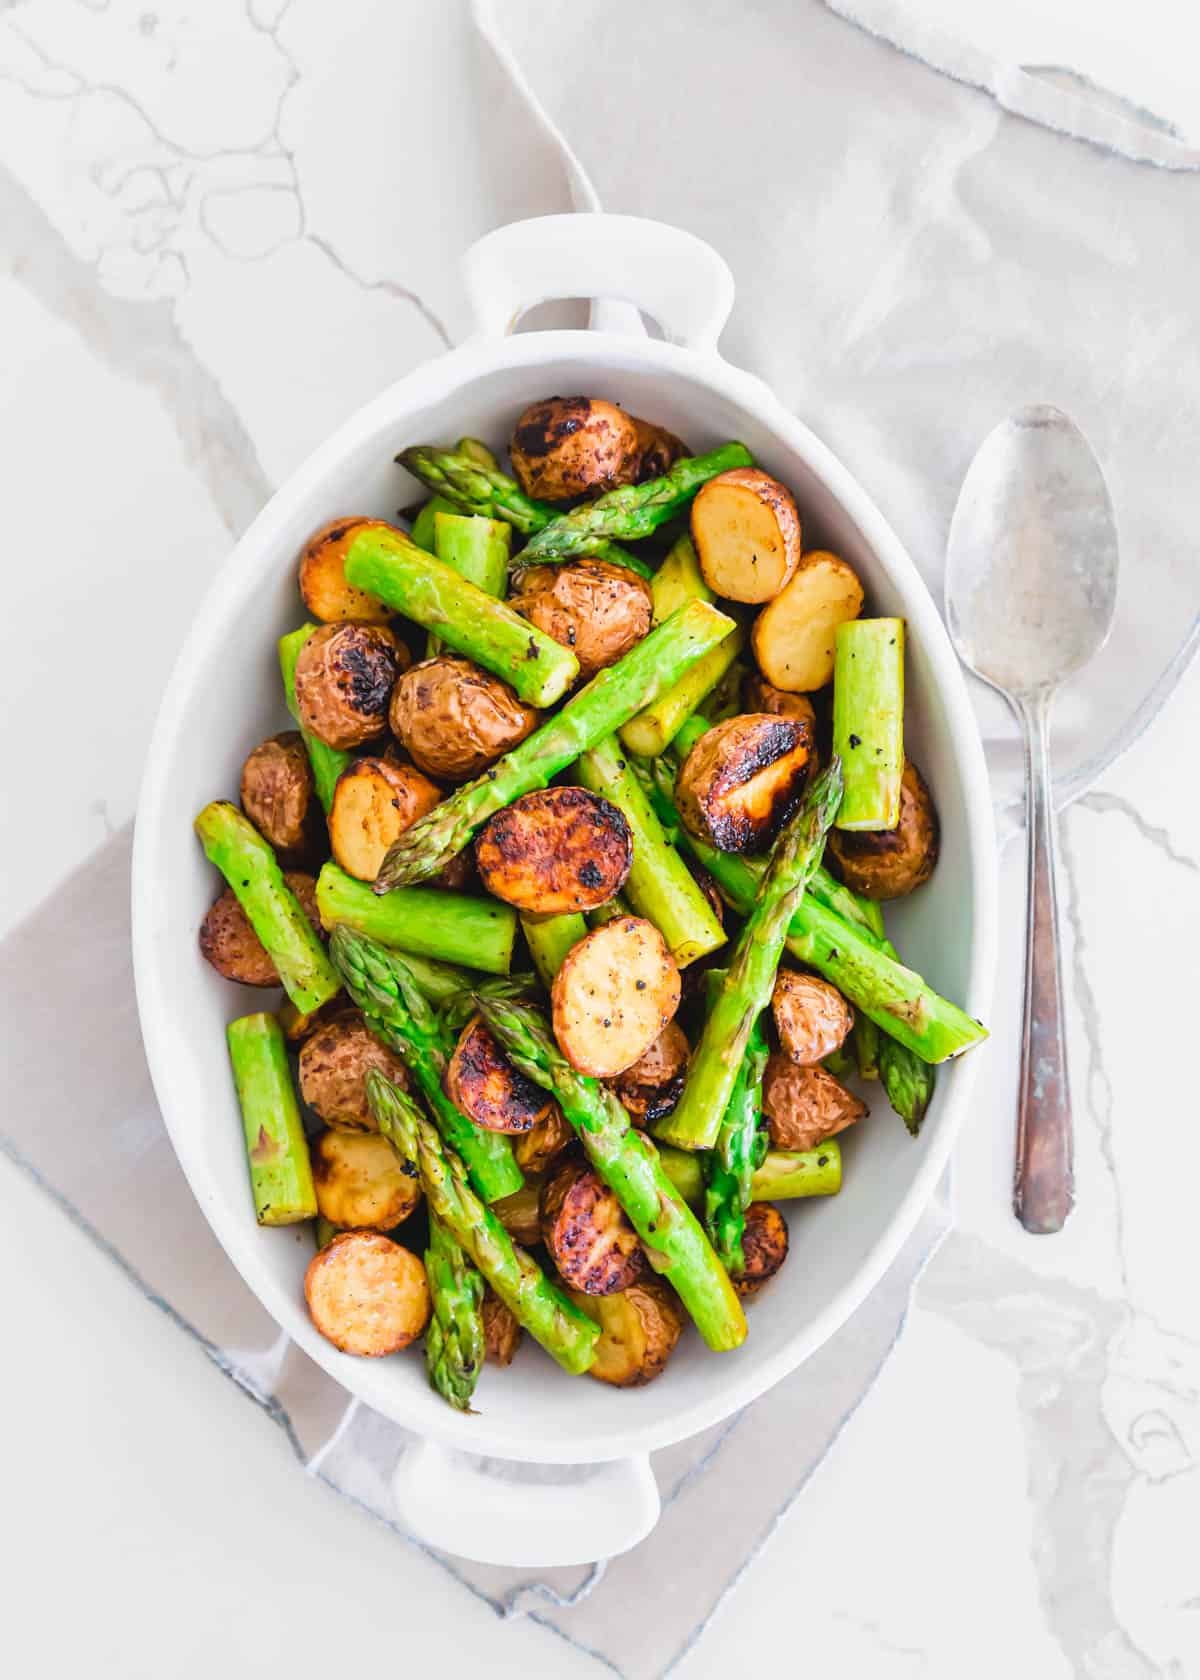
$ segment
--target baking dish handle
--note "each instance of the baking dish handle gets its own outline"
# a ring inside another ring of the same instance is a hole
[[[641,331],[635,308],[654,320],[669,341],[700,351],[713,351],[733,306],[734,282],[727,264],[710,245],[686,231],[649,219],[600,213],[575,213],[531,219],[496,229],[472,245],[463,258],[464,282],[480,338],[498,338],[509,334],[525,311],[544,301],[574,298],[618,302],[635,309],[594,313],[593,325],[624,331]]]
[[[652,1531],[661,1509],[657,1485],[646,1456],[585,1465],[537,1465],[464,1454],[422,1439],[406,1449],[394,1474],[392,1488],[398,1519],[413,1535],[441,1551],[481,1562],[512,1567],[554,1567],[589,1563],[627,1551]]]

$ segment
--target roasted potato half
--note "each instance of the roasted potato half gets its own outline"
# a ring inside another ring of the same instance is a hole
[[[548,1119],[555,1105],[552,1099],[512,1065],[479,1015],[475,1015],[464,1026],[445,1072],[444,1090],[456,1107],[477,1125],[489,1131],[523,1134]]]
[[[572,1291],[572,1300],[602,1328],[588,1376],[618,1387],[644,1386],[661,1374],[683,1331],[684,1314],[671,1288],[660,1279],[647,1275],[620,1293],[599,1298]]]
[[[511,1364],[522,1339],[522,1327],[509,1307],[488,1287],[485,1291],[481,1307],[484,1335],[485,1358],[488,1363],[503,1367]]]
[[[829,832],[829,850],[844,883],[859,894],[877,901],[903,897],[925,882],[934,871],[940,847],[940,827],[936,807],[926,782],[912,760],[906,760],[901,780],[899,820],[894,830],[849,832],[834,829]]]
[[[770,685],[785,692],[811,692],[826,686],[833,678],[837,626],[860,616],[864,598],[861,583],[850,565],[831,553],[816,550],[804,556],[789,583],[757,617],[752,632],[752,646],[759,669]]]
[[[243,764],[240,781],[240,801],[246,816],[278,853],[296,855],[308,852],[318,831],[319,811],[314,799],[314,783],[308,755],[299,731],[287,731],[266,739],[253,749]]]
[[[309,539],[301,553],[299,569],[299,588],[307,609],[316,618],[324,622],[356,621],[366,623],[385,623],[393,616],[392,611],[380,598],[347,582],[343,565],[349,544],[357,532],[374,522],[362,517],[334,520],[323,526]]]
[[[673,1110],[681,1095],[690,1052],[687,1038],[677,1023],[673,1021],[668,1023],[643,1055],[610,1084],[635,1125],[646,1128]]]
[[[524,912],[550,915],[592,909],[610,900],[622,887],[633,863],[633,841],[625,815],[607,799],[575,786],[554,786],[521,796],[486,822],[475,842],[475,862],[485,890]]]
[[[365,1081],[367,1073],[374,1068],[405,1090],[411,1088],[407,1070],[402,1061],[370,1032],[360,1012],[344,1010],[319,1026],[304,1040],[299,1053],[299,1087],[304,1100],[325,1125],[335,1130],[351,1132],[374,1132],[378,1129],[366,1098]]]
[[[529,1178],[523,1187],[509,1196],[492,1203],[492,1210],[500,1220],[505,1229],[515,1242],[526,1248],[536,1246],[541,1241],[540,1218],[540,1183]]]
[[[543,1175],[552,1164],[573,1143],[575,1134],[556,1103],[552,1102],[544,1118],[535,1122],[530,1129],[513,1137],[513,1152],[517,1165],[527,1177]]]
[[[853,1026],[854,1013],[844,997],[833,985],[817,976],[782,967],[778,972],[772,1000],[773,1015],[782,1050],[798,1066],[815,1066],[841,1046]]]
[[[362,881],[374,881],[387,850],[400,834],[439,803],[442,793],[419,769],[387,756],[366,756],[353,761],[337,779],[327,820],[333,858],[345,872]]]
[[[245,912],[231,889],[227,888],[210,907],[200,927],[199,942],[201,954],[224,978],[254,987],[273,987],[281,984],[275,964],[259,940]],[[317,906],[315,879],[307,873],[287,871],[284,877],[316,930],[322,932]]]
[[[675,462],[688,453],[686,446],[678,437],[662,427],[632,416],[633,423],[637,433],[637,453],[636,482],[641,483],[664,475]]]
[[[701,487],[691,506],[691,534],[705,581],[717,595],[736,601],[756,604],[774,600],[795,572],[801,557],[801,524],[793,496],[782,484],[757,468],[737,468],[715,476]]]
[[[744,1269],[740,1275],[732,1280],[736,1293],[744,1299],[752,1298],[779,1272],[787,1258],[789,1246],[788,1224],[774,1203],[753,1202],[746,1210],[743,1240]]]
[[[801,793],[813,759],[812,733],[801,720],[763,713],[738,715],[712,727],[696,742],[681,768],[676,783],[676,800],[681,818],[691,833],[727,853],[762,849]]]
[[[867,1114],[867,1106],[823,1068],[816,1066],[799,1066],[781,1051],[769,1057],[763,1081],[762,1106],[773,1148],[789,1151],[807,1151],[844,1130]]]
[[[391,729],[423,771],[442,780],[460,781],[477,775],[528,735],[538,723],[538,712],[520,701],[510,686],[467,660],[446,653],[417,664],[401,675],[393,690],[389,713]]]
[[[310,1153],[319,1214],[340,1228],[390,1230],[410,1216],[420,1198],[419,1182],[410,1163],[402,1162],[390,1143],[376,1133],[330,1130],[319,1134],[311,1141]]]
[[[639,436],[635,421],[621,409],[605,400],[577,396],[548,398],[532,405],[518,417],[510,445],[510,455],[515,476],[528,497],[554,502],[594,497],[634,478],[640,457]]]
[[[590,932],[571,949],[556,975],[551,992],[554,1033],[562,1051],[578,1071],[603,1079],[621,1074],[645,1053],[675,1014],[680,1000],[680,974],[659,931],[648,920],[624,916]]]
[[[376,1232],[352,1229],[337,1236],[317,1253],[307,1267],[304,1288],[310,1316],[318,1331],[343,1352],[366,1357],[383,1357],[403,1350],[424,1331],[430,1312],[430,1297],[424,1265],[414,1253]]]
[[[609,1295],[627,1288],[642,1272],[646,1257],[634,1229],[613,1192],[590,1166],[574,1155],[552,1171],[541,1191],[540,1214],[542,1238],[560,1275],[570,1287],[589,1295]]]
[[[742,689],[743,706],[746,712],[770,714],[792,718],[802,723],[809,730],[810,738],[815,741],[817,724],[813,705],[806,695],[787,692],[776,688],[758,673],[751,673],[745,679]]]
[[[584,559],[560,567],[540,566],[527,569],[510,604],[537,628],[573,652],[580,666],[580,681],[586,681],[599,670],[615,663],[649,632],[654,611],[649,586],[630,570],[604,561]]]
[[[322,626],[303,644],[295,668],[295,698],[303,727],[332,748],[351,750],[381,736],[386,731],[389,699],[398,674],[408,666],[410,655],[391,630],[381,625],[349,622]]]

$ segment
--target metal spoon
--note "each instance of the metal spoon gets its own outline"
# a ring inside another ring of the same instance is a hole
[[[1055,883],[1055,845],[1048,726],[1055,689],[1099,652],[1111,630],[1117,593],[1118,543],[1112,506],[1101,468],[1082,433],[1064,413],[1050,406],[1030,406],[998,425],[980,447],[963,483],[950,530],[945,591],[948,625],[959,656],[972,671],[1006,696],[1022,726],[1025,738],[1028,893],[1025,987],[1013,1210],[1028,1232],[1060,1231],[1073,1205],[1072,1121],[1065,1048]]]

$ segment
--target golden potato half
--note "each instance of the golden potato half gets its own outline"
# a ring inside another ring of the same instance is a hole
[[[795,500],[782,484],[757,468],[736,468],[716,476],[703,485],[691,505],[691,532],[704,580],[716,594],[730,600],[754,604],[772,601],[790,580],[801,559],[801,528]]]
[[[643,918],[624,916],[590,932],[571,949],[556,975],[552,989],[553,1026],[560,1048],[577,1070],[603,1079],[621,1074],[646,1052],[679,1008],[680,974],[659,931]]]
[[[377,596],[351,585],[345,578],[344,563],[349,544],[358,531],[375,522],[362,517],[333,520],[316,531],[302,550],[299,568],[299,588],[308,611],[322,622],[352,621],[386,623],[393,615],[392,610]]]
[[[378,1134],[329,1129],[311,1141],[310,1152],[319,1213],[339,1228],[391,1230],[411,1214],[421,1197],[419,1182],[409,1162],[402,1162],[390,1143]]]
[[[609,801],[580,787],[555,786],[523,795],[492,817],[483,827],[475,842],[475,861],[485,890],[524,912],[549,915],[590,910],[610,901],[623,885],[632,866],[633,844],[629,824],[621,811]]]
[[[684,1328],[684,1315],[675,1293],[661,1280],[647,1275],[620,1293],[599,1298],[572,1291],[572,1300],[602,1328],[588,1376],[617,1387],[642,1387],[662,1374]]]
[[[430,1314],[430,1296],[424,1267],[419,1257],[379,1233],[355,1230],[336,1236],[310,1262],[305,1275],[305,1295],[311,1319],[320,1333],[341,1351],[364,1357],[383,1357],[400,1351],[412,1343],[424,1330]]]
[[[850,565],[829,552],[815,551],[803,556],[788,585],[759,613],[752,631],[752,646],[759,669],[769,684],[784,692],[812,692],[825,686],[833,679],[837,627],[860,616],[864,598],[862,585]]]
[[[441,792],[419,769],[386,756],[368,756],[353,761],[337,780],[328,817],[330,843],[335,860],[345,872],[362,881],[374,882],[389,847],[403,832],[440,802]]]

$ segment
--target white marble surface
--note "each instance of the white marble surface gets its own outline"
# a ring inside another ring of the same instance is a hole
[[[493,222],[566,204],[532,137],[519,172],[486,155],[484,118],[513,97],[455,5],[393,7],[383,53],[362,50],[382,8],[311,0],[11,1],[0,5],[0,433],[4,448],[7,639],[0,689],[11,797],[0,812],[0,931],[11,925],[133,810],[140,759],[160,684],[212,566],[278,480],[357,402],[464,330],[452,265],[462,245]],[[1122,1677],[1200,1675],[1200,1224],[1194,1214],[1200,1142],[1187,1066],[1200,935],[1200,790],[1189,765],[1200,715],[1200,672],[1193,671],[1151,731],[1064,821],[1080,1206],[1062,1238],[1028,1239],[1007,1211],[1022,884],[1019,852],[1005,853],[1002,889],[1007,941],[988,1076],[956,1160],[959,1225],[923,1281],[897,1353],[734,1596],[676,1672],[687,1680],[800,1650],[811,1673],[960,1679],[963,1674]],[[8,1453],[0,1551],[6,1659],[14,1672],[112,1676],[328,1672],[345,1659],[402,1661],[408,1671],[584,1676],[597,1662],[530,1623],[500,1624],[435,1568],[299,1473],[282,1439],[15,1169],[0,1161],[0,1250],[10,1354],[0,1407]],[[402,152],[402,194],[392,167],[347,183],[347,147],[358,157]]]

